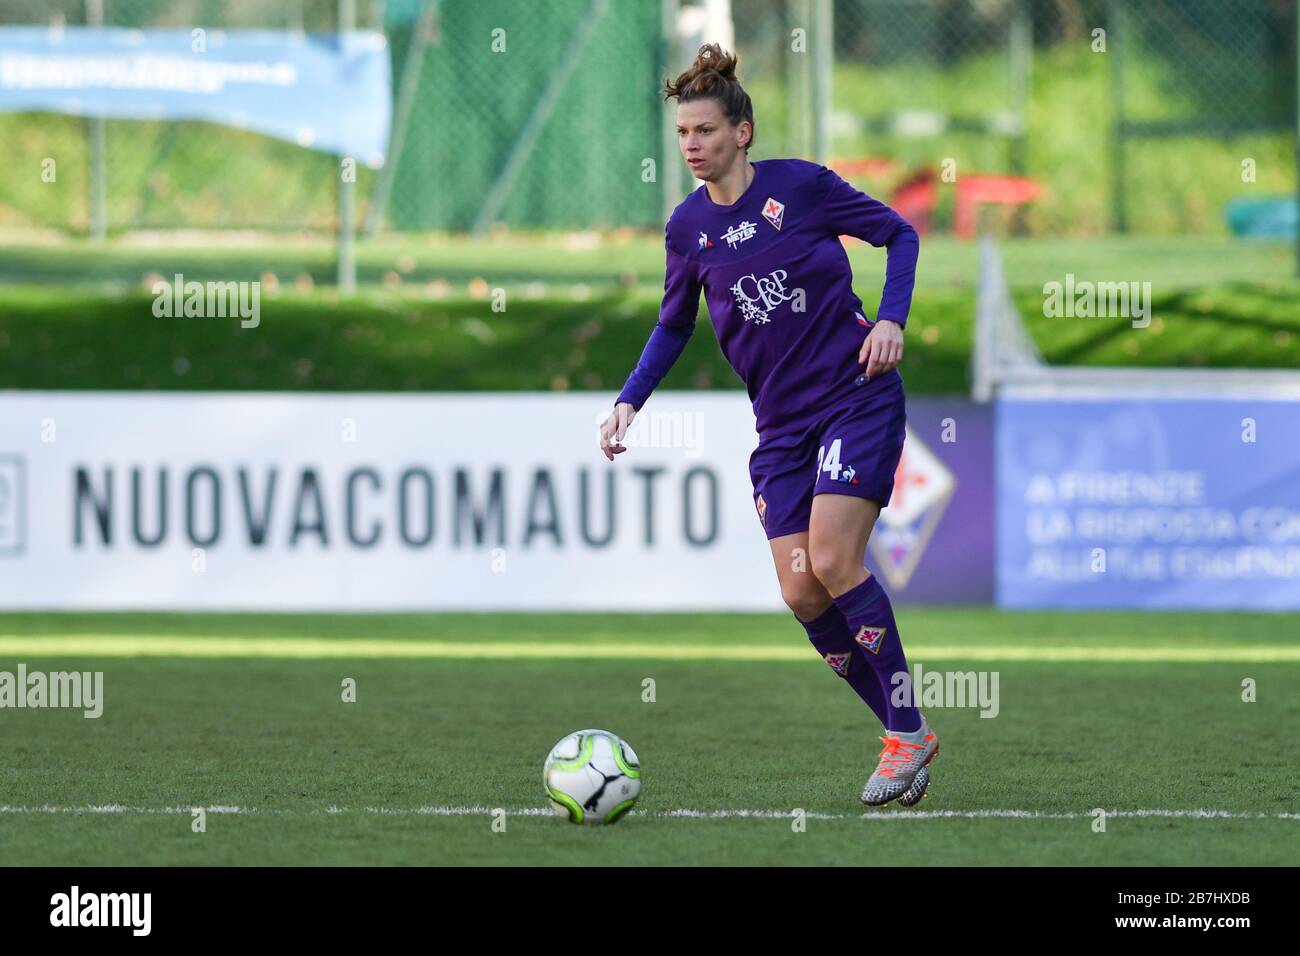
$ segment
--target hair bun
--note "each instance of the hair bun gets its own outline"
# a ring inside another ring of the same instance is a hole
[[[697,74],[712,72],[716,73],[725,79],[731,79],[735,77],[737,58],[723,50],[719,44],[709,43],[700,47],[691,71]]]
[[[753,141],[752,128],[754,123],[752,103],[737,77],[738,56],[723,49],[717,42],[700,45],[693,63],[688,69],[675,77],[665,77],[663,92],[666,99],[677,98],[680,104],[703,98],[716,99],[722,103],[724,114],[731,123],[749,122],[751,128],[750,145]]]

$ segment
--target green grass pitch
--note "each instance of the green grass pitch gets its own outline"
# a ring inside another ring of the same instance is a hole
[[[981,719],[976,709],[926,709],[942,741],[930,795],[915,810],[863,808],[856,797],[880,746],[868,711],[817,656],[791,617],[779,614],[546,614],[322,615],[0,614],[0,670],[103,670],[105,710],[97,721],[70,710],[0,709],[0,861],[7,865],[298,864],[898,864],[1294,865],[1300,855],[1300,812],[1294,787],[1300,719],[1300,616],[1260,614],[1032,613],[901,607],[898,616],[911,661],[930,669],[998,672],[999,714]],[[581,828],[542,814],[541,763],[549,747],[569,730],[599,726],[627,737],[642,759],[645,786],[636,812],[610,828]],[[192,832],[192,807],[207,807],[206,832]],[[342,702],[342,681],[356,679],[357,702]],[[1105,832],[1094,832],[1092,810],[1109,810]],[[1246,678],[1255,681],[1257,701],[1241,700]],[[492,826],[494,808],[506,809],[504,832]],[[803,833],[792,825],[795,807],[807,811]],[[654,681],[654,702],[644,700],[646,678]]]

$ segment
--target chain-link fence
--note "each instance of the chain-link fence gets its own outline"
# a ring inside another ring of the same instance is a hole
[[[0,139],[9,148],[13,170],[31,170],[33,174],[0,178],[0,225],[52,227],[88,231],[96,214],[96,191],[102,197],[104,222],[109,230],[200,228],[330,229],[335,226],[339,159],[258,134],[201,122],[99,121],[65,114],[0,114]],[[275,29],[327,33],[337,28],[338,0],[297,0],[287,3],[263,3],[253,0],[6,0],[0,6],[0,25],[48,26],[52,29],[92,25],[129,28]],[[377,0],[356,0],[358,27],[374,26],[383,9]],[[364,204],[375,176],[364,168],[358,172],[358,192]],[[38,173],[47,157],[57,164],[56,184],[43,182]],[[97,191],[91,181],[96,162],[101,162],[105,185]]]
[[[661,56],[661,14],[659,4],[593,0],[567,0],[561,3],[520,3],[507,0],[451,1],[426,5],[425,17],[389,17],[398,103],[395,119],[404,142],[386,212],[392,227],[400,229],[480,229],[493,222],[536,227],[649,226],[662,219],[658,177],[642,176],[646,159],[662,164],[663,137],[655,82]],[[409,71],[417,71],[416,93],[404,104],[400,93]]]
[[[883,198],[920,203],[939,230],[957,220],[956,185],[970,175],[1032,183],[1032,202],[1009,203],[1014,227],[1037,234],[1101,235],[1117,228],[1147,233],[1222,233],[1224,207],[1240,196],[1296,193],[1296,1],[1284,0],[730,0],[282,0],[0,0],[0,25],[251,28],[322,32],[336,31],[343,2],[355,11],[355,24],[386,33],[392,58],[394,150],[382,171],[358,170],[357,221],[368,230],[481,230],[496,222],[525,228],[662,227],[664,208],[696,184],[681,171],[659,91],[663,76],[686,67],[692,52],[670,37],[688,11],[724,12],[757,113],[755,158],[795,155],[834,161],[856,184]],[[90,230],[98,191],[108,229],[244,228],[332,230],[338,226],[338,158],[248,132],[200,122],[98,121],[52,114],[0,114],[0,135],[10,170],[39,171],[44,158],[58,159],[59,188],[47,188],[37,172],[0,177],[0,226]],[[94,189],[93,168],[104,170],[104,189]]]
[[[394,71],[395,127],[399,148],[386,173],[357,169],[358,220],[374,231],[384,227],[411,230],[464,230],[494,222],[533,227],[650,226],[662,221],[657,176],[643,176],[647,158],[661,164],[664,139],[656,87],[662,54],[659,4],[604,0],[521,3],[508,0],[349,0],[357,27],[384,30],[389,40]],[[110,230],[165,228],[335,229],[339,159],[250,132],[200,122],[98,121],[70,115],[0,113],[0,135],[14,169],[36,170],[35,175],[0,178],[0,226],[89,230],[96,213],[92,169],[102,160],[104,217]],[[150,28],[254,28],[328,33],[337,29],[340,0],[53,0],[3,0],[0,24]],[[38,172],[47,157],[57,160],[58,188],[44,188]]]
[[[1021,230],[1042,234],[1099,235],[1119,228],[1155,234],[1224,232],[1224,209],[1238,196],[1254,194],[1296,194],[1296,3],[1292,0],[837,0],[835,6],[834,153],[860,172],[863,189],[927,202],[940,229],[961,215],[956,209],[965,177],[980,176]],[[1246,159],[1253,178],[1242,180]]]
[[[1105,10],[1109,31],[1113,123],[1112,180],[1112,224],[1121,231],[1200,232],[1220,217],[1220,208],[1233,197],[1295,192],[1297,115],[1296,4],[1291,0],[1150,0],[1138,3],[1109,1]]]
[[[812,155],[814,150],[812,122],[814,112],[812,94],[814,50],[810,47],[816,40],[808,35],[813,21],[810,0],[733,0],[736,52],[739,58],[739,75],[753,102],[755,113],[755,142],[750,159]],[[682,51],[684,60],[676,69],[682,69],[690,62]]]

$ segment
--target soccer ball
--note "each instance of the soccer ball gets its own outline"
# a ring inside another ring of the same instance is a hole
[[[565,816],[573,823],[596,825],[616,822],[635,804],[641,789],[641,772],[638,758],[630,746],[615,734],[600,729],[586,729],[567,735],[552,748],[545,761],[543,776],[550,802],[558,815]]]

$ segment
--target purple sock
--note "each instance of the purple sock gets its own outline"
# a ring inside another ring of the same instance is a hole
[[[916,731],[922,726],[920,712],[908,701],[906,706],[898,706],[893,699],[897,685],[890,680],[895,673],[909,673],[889,598],[873,574],[860,584],[834,599],[834,604],[842,613],[854,642],[862,651],[877,679],[886,702],[887,713],[885,724],[888,730],[905,733]]]
[[[851,638],[848,626],[839,608],[833,602],[822,615],[810,622],[801,621],[813,645],[837,674],[844,678],[887,728],[888,706],[877,676]]]

